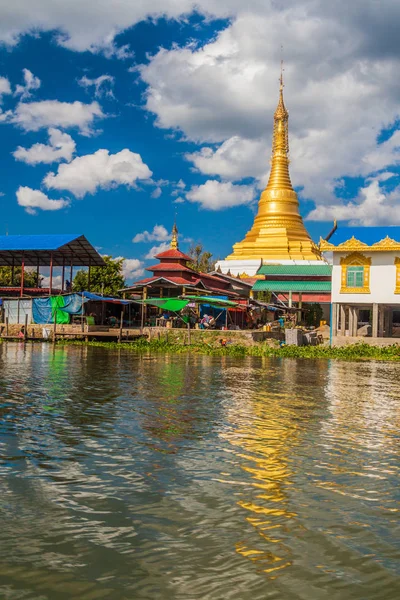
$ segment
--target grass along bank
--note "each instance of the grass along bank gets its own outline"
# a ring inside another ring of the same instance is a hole
[[[281,347],[277,344],[263,343],[251,346],[246,346],[238,344],[230,344],[224,347],[216,346],[206,343],[195,343],[191,345],[184,345],[163,340],[150,340],[140,339],[131,343],[120,344],[113,342],[79,341],[59,340],[56,345],[73,345],[99,347],[113,349],[123,349],[128,351],[143,352],[186,354],[188,353],[218,356],[258,356],[273,357],[306,358],[313,359],[317,358],[351,360],[373,360],[400,361],[400,345],[395,345],[381,347],[360,343],[340,347],[318,346],[299,346],[285,345]]]

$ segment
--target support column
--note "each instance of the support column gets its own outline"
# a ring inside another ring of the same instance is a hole
[[[384,337],[384,323],[385,309],[384,305],[381,305],[379,310],[379,314],[378,323],[379,323],[378,328],[378,336],[380,337]]]
[[[388,337],[392,337],[393,335],[393,310],[394,309],[390,308],[388,310],[388,316],[387,331],[387,335]]]
[[[359,314],[359,310],[357,307],[353,307],[353,331],[352,335],[353,337],[357,337],[358,325]]]
[[[52,293],[52,289],[53,273],[53,256],[51,253],[50,262],[50,275],[49,286],[50,290],[49,291],[49,295],[53,294]]]
[[[353,307],[351,306],[349,306],[349,336],[353,336],[354,328],[354,324],[353,326],[354,320],[354,316]]]
[[[289,291],[289,299],[288,304],[289,308],[292,308],[293,304],[293,296],[292,291]]]
[[[62,279],[61,290],[62,294],[64,292],[65,274],[65,257],[63,257],[62,275]]]
[[[88,276],[88,290],[90,293],[91,287],[91,259],[89,259]]]
[[[341,336],[345,336],[346,324],[346,307],[342,304],[340,304],[340,334]]]
[[[23,296],[24,286],[24,272],[25,264],[24,255],[22,255],[21,270],[20,294],[21,298]]]
[[[298,301],[298,313],[297,322],[300,323],[302,319],[302,292],[299,292]]]
[[[372,313],[372,337],[378,337],[378,323],[379,305],[376,303],[373,304]]]
[[[338,310],[338,304],[336,303],[332,303],[331,319],[332,319],[331,323],[331,327],[332,337],[336,337],[337,336],[337,332],[338,326],[337,328]]]

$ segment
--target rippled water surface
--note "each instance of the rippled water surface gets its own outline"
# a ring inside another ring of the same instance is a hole
[[[303,600],[400,599],[399,471],[400,467],[400,365],[393,363],[352,363],[277,359],[188,356],[138,356],[128,352],[79,347],[53,348],[49,345],[0,345],[0,598],[14,600],[101,599]]]

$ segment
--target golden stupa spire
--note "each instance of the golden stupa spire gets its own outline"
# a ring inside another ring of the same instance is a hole
[[[177,250],[179,249],[178,240],[178,229],[176,223],[176,217],[175,219],[172,231],[172,237],[170,245],[171,250],[172,249]]]
[[[252,228],[248,233],[243,241],[234,245],[233,252],[226,260],[235,260],[264,259],[268,261],[283,260],[322,260],[317,246],[311,239],[305,227],[299,211],[299,202],[291,182],[289,171],[289,139],[288,122],[289,114],[284,103],[283,90],[284,86],[283,77],[283,61],[281,61],[281,72],[279,80],[280,84],[278,104],[274,114],[272,145],[271,170],[267,185],[260,198],[258,212]]]

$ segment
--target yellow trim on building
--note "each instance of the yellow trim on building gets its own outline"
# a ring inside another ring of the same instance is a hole
[[[396,257],[394,261],[394,263],[396,267],[396,282],[394,294],[400,294],[400,257]]]
[[[400,251],[400,243],[392,239],[387,236],[382,240],[371,245],[366,244],[356,239],[353,235],[353,237],[337,246],[321,238],[320,237],[319,248],[321,252],[327,251],[338,252],[350,251],[355,252],[377,252]]]
[[[372,260],[359,252],[356,251],[340,259],[341,271],[341,285],[340,294],[370,294],[370,268]],[[364,267],[364,279],[362,287],[347,287],[347,272],[349,266],[360,266]]]

